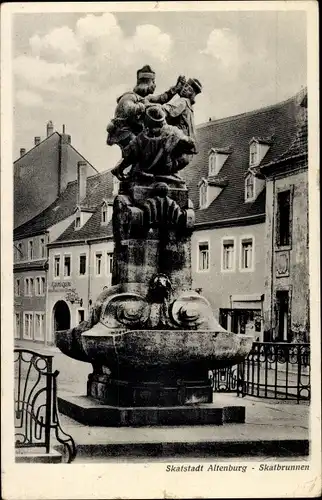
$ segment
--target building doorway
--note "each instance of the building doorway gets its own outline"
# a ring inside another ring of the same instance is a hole
[[[252,335],[256,338],[261,338],[262,326],[262,315],[260,309],[220,309],[219,318],[219,322],[221,326],[231,332],[241,334]]]
[[[70,311],[68,306],[66,302],[62,300],[59,300],[55,305],[53,309],[54,328],[54,332],[57,331],[66,330],[70,328]]]
[[[277,319],[276,317],[277,332],[277,336],[278,336],[276,340],[281,341],[289,341],[289,292],[285,290],[276,292],[276,311]]]

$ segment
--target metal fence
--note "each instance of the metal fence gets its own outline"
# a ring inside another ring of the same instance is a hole
[[[261,398],[269,398],[301,401],[310,400],[310,344],[277,343],[263,342],[254,342],[251,350],[249,354],[242,364],[227,368],[214,370],[213,375],[213,388],[215,392],[236,392],[238,396],[244,396],[248,395]]]
[[[47,454],[51,451],[51,434],[53,429],[57,442],[63,444],[66,457],[66,461],[69,463],[76,457],[76,450],[74,441],[71,436],[67,434],[62,430],[57,409],[57,381],[58,371],[52,372],[52,355],[44,355],[31,350],[16,348],[14,352],[15,376],[15,395],[14,399],[15,421],[15,448],[44,448]]]

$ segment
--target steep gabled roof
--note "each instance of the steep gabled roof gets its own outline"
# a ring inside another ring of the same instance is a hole
[[[69,183],[61,195],[45,210],[24,224],[18,227],[14,231],[14,238],[15,240],[38,234],[45,231],[55,224],[65,219],[74,213],[77,202],[77,180]],[[88,177],[87,181],[86,198],[83,200],[82,205],[92,207],[100,203],[103,197],[112,198],[112,175],[109,171]]]
[[[112,192],[113,186],[113,181],[111,172],[107,171],[92,178],[92,185],[91,189],[83,203],[84,204],[96,205],[96,210],[86,223],[79,229],[75,230],[75,226],[74,222],[57,238],[56,242],[84,240],[92,238],[97,238],[112,237],[112,225],[111,221],[108,225],[101,225],[101,207],[103,200],[112,202],[113,200]]]
[[[249,166],[249,143],[253,137],[271,138],[271,146],[264,159],[266,163],[278,157],[289,148],[296,133],[296,119],[299,107],[298,100],[298,94],[286,101],[264,108],[230,117],[208,122],[197,127],[197,141],[199,153],[195,156],[192,162],[182,171],[182,175],[186,180],[188,186],[190,197],[193,201],[196,213],[196,224],[208,223],[225,220],[259,215],[265,213],[265,191],[263,191],[253,203],[244,203],[244,189],[245,175]],[[221,176],[228,179],[228,184],[207,209],[199,209],[199,192],[198,183],[202,177],[208,178],[208,154],[212,147],[220,149],[225,146],[230,145],[231,153],[224,164],[220,172]]]
[[[101,225],[101,210],[99,205],[96,211],[83,226],[79,229],[75,231],[75,224],[73,221],[66,230],[56,239],[54,243],[59,242],[65,242],[82,241],[95,238],[96,239],[109,237],[113,238],[112,225],[112,221],[109,222],[108,225]]]
[[[300,112],[297,124],[297,131],[293,140],[288,148],[280,155],[276,158],[269,162],[266,162],[261,166],[260,171],[263,173],[268,173],[271,169],[275,170],[283,164],[289,163],[293,160],[299,158],[306,157],[308,154],[308,119],[306,107],[307,105],[307,95],[305,94],[301,102],[301,106],[303,107],[303,112]]]
[[[57,135],[60,139],[62,136],[62,134],[56,131],[53,132],[53,133],[43,139],[39,144],[35,145],[30,149],[25,152],[25,153],[15,160],[13,164],[15,165],[15,163],[19,162],[20,159],[27,157],[29,153],[40,147],[50,138],[54,135]],[[99,171],[86,159],[84,157],[71,143],[68,143],[68,147],[69,147],[74,150],[77,154],[87,162],[88,166],[92,168],[97,172]]]

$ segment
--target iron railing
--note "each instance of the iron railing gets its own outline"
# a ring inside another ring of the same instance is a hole
[[[238,367],[239,366],[235,365],[230,367],[213,370],[211,378],[214,392],[236,392],[238,383]]]
[[[53,429],[57,442],[63,445],[67,463],[72,462],[76,455],[76,448],[73,438],[62,430],[57,407],[57,381],[58,371],[52,372],[52,355],[44,355],[31,350],[18,348],[14,349],[15,379],[15,398],[14,402],[15,418],[15,448],[44,448],[47,454],[51,451],[51,434]]]
[[[254,342],[251,350],[244,362],[238,365],[224,369],[218,369],[213,371],[213,388],[215,392],[237,392],[237,396],[245,396],[247,395],[262,398],[269,398],[302,401],[309,401],[311,392],[310,385],[310,344]]]

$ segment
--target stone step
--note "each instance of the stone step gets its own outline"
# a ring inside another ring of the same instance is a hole
[[[209,403],[195,405],[175,406],[164,407],[160,406],[156,407],[120,407],[105,405],[86,396],[77,396],[65,393],[58,396],[58,408],[61,413],[85,425],[97,426],[120,427],[168,426],[181,425],[221,425],[229,423],[241,423],[245,422],[245,406],[235,405],[222,405]]]
[[[55,449],[51,449],[49,453],[44,452],[43,450],[35,447],[36,448],[16,448],[15,453],[15,462],[18,463],[62,463],[62,455],[59,451]]]
[[[283,440],[273,439],[264,441],[255,440],[235,441],[237,440],[223,441],[208,441],[210,442],[191,441],[156,443],[151,442],[139,443],[120,443],[98,444],[99,443],[77,445],[77,453],[76,462],[84,461],[89,461],[91,458],[97,462],[101,459],[107,458],[116,461],[137,460],[163,459],[164,461],[181,458],[183,460],[187,458],[196,459],[219,457],[236,458],[240,459],[254,457],[303,457],[309,455],[309,441],[305,439],[285,439]]]

